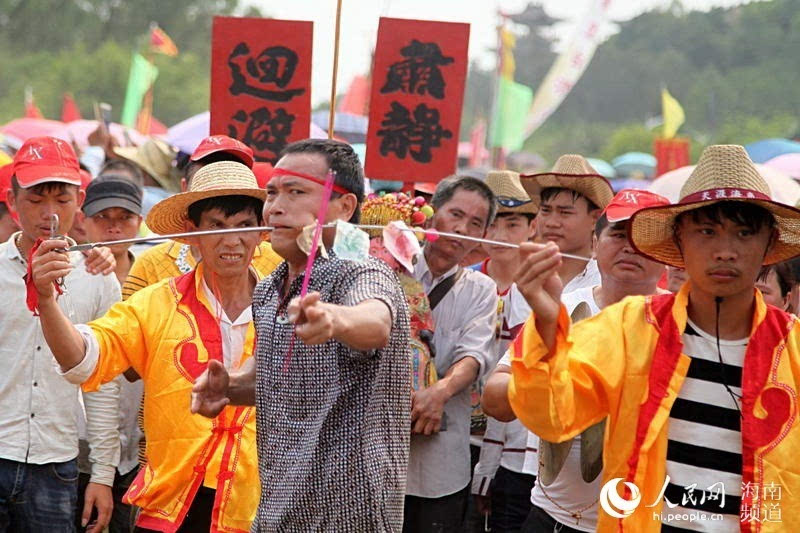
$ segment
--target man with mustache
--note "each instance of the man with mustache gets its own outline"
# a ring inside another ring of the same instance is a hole
[[[641,209],[631,217],[629,232],[633,248],[650,259],[685,269],[690,280],[675,294],[630,297],[573,326],[561,301],[560,255],[555,245],[523,244],[525,255],[516,281],[534,312],[511,347],[512,377],[507,391],[513,410],[527,427],[548,441],[561,443],[606,418],[603,458],[603,486],[597,532],[714,531],[793,531],[800,527],[800,501],[783,496],[800,491],[798,408],[800,347],[797,318],[765,303],[754,285],[762,268],[800,255],[800,210],[772,201],[769,188],[741,146],[721,145],[707,147],[684,187],[678,204]]]

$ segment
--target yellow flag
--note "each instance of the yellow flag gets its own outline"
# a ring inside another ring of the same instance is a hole
[[[663,125],[662,136],[666,139],[670,139],[674,137],[678,130],[685,120],[684,110],[680,104],[666,89],[662,89],[662,105]]]
[[[502,50],[501,77],[507,80],[513,81],[515,69],[515,61],[513,52],[516,42],[516,38],[514,34],[503,26],[500,31],[501,47]]]

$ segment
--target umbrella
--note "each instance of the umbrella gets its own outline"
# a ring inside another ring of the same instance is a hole
[[[611,164],[616,170],[618,176],[635,176],[640,175],[647,178],[653,178],[656,166],[656,158],[651,154],[640,152],[629,152],[615,158]]]
[[[351,143],[364,143],[366,140],[368,121],[368,117],[349,113],[337,112],[334,117],[334,134],[337,138],[341,138]],[[312,124],[316,125],[323,130],[327,132],[329,117],[329,111],[327,110],[313,112],[311,118]]]
[[[787,175],[775,169],[764,165],[756,164],[756,168],[770,187],[772,199],[783,204],[794,206],[800,199],[800,185]],[[664,174],[650,183],[648,190],[666,197],[673,203],[678,202],[680,195],[680,190],[695,167],[694,164],[673,170]]]
[[[182,152],[187,154],[191,154],[204,138],[210,135],[210,112],[206,111],[176,124],[169,129],[166,138],[167,142],[176,147]],[[312,122],[311,125],[310,138],[326,138],[327,134]]]
[[[771,159],[763,164],[766,166],[780,171],[790,176],[795,179],[800,179],[800,153],[790,153],[784,154]]]
[[[800,143],[786,139],[778,138],[772,138],[759,141],[745,145],[745,148],[753,162],[758,163],[764,163],[780,155],[791,153],[800,153]]]
[[[98,128],[99,122],[95,120],[76,120],[71,122],[64,124],[58,129],[54,131],[51,135],[62,139],[69,142],[74,142],[78,147],[82,149],[89,146],[89,135]],[[142,144],[147,140],[146,136],[131,128],[115,123],[109,123],[109,129],[110,133],[118,146],[138,146]]]
[[[610,183],[615,193],[625,189],[633,189],[648,190],[648,188],[651,184],[650,180],[635,178],[620,178],[608,180]]]
[[[616,178],[616,169],[609,163],[604,160],[596,158],[587,158],[587,160],[592,167],[601,175],[607,178]]]
[[[64,124],[59,121],[45,119],[27,118],[19,118],[11,121],[0,128],[0,132],[5,136],[5,142],[13,148],[18,149],[28,138],[42,136],[48,136],[62,128]]]

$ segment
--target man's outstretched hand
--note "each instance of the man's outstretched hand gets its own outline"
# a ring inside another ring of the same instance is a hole
[[[229,374],[222,363],[216,360],[210,360],[206,370],[197,380],[192,388],[191,411],[194,414],[200,414],[205,417],[212,418],[216,417],[230,401],[228,397],[228,391],[230,380]]]

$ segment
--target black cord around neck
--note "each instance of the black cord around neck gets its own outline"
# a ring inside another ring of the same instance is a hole
[[[742,396],[734,393],[728,383],[726,377],[723,358],[722,358],[720,342],[720,334],[719,330],[720,326],[720,308],[723,298],[718,295],[715,299],[716,308],[715,321],[715,332],[717,352],[720,364],[720,371],[723,383],[724,386],[732,398],[735,406],[739,414],[740,418],[744,418],[742,412],[739,406],[738,400],[741,400]]]

